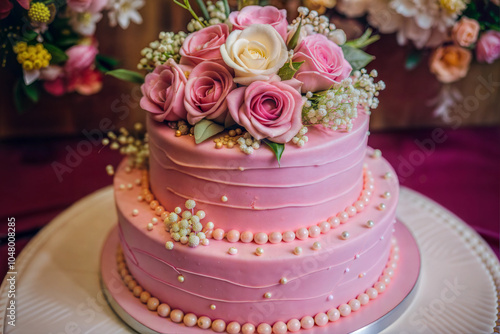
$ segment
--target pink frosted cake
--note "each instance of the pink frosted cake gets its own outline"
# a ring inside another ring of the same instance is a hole
[[[354,72],[338,43],[338,31],[314,13],[301,9],[299,18],[283,27],[286,12],[270,7],[249,6],[228,16],[232,26],[213,23],[186,36],[168,35],[171,40],[180,40],[179,63],[174,54],[163,64],[141,62],[144,68],[155,69],[144,80],[141,106],[152,114],[147,119],[148,135],[139,150],[130,139],[130,157],[118,168],[114,179],[121,249],[118,253],[118,270],[129,290],[150,310],[180,326],[195,327],[230,333],[276,333],[328,326],[353,312],[359,312],[388,287],[396,267],[398,249],[392,236],[398,193],[398,182],[394,172],[378,151],[367,148],[369,110],[377,105],[376,97],[384,83],[373,83],[377,73]],[[223,13],[223,1],[207,7],[212,12]],[[300,33],[302,27],[319,27],[320,33]],[[263,22],[247,23],[257,10]],[[314,68],[317,58],[334,65]],[[148,164],[144,165],[144,155],[136,152],[149,152]],[[281,47],[286,51],[284,55],[272,50]],[[156,51],[154,45],[144,53]]]

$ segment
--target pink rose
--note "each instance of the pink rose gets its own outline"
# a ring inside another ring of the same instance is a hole
[[[459,45],[463,47],[467,47],[476,42],[480,29],[480,25],[476,20],[467,18],[468,17],[462,17],[455,25],[452,30],[452,37],[455,42]]]
[[[220,46],[224,44],[229,33],[229,27],[225,24],[217,24],[192,33],[186,38],[179,53],[182,55],[181,64],[193,65],[194,66],[206,60],[214,61],[224,65],[220,51]]]
[[[7,17],[10,13],[13,8],[13,4],[8,0],[0,0],[0,20],[1,20]]]
[[[67,3],[68,7],[74,11],[80,13],[84,12],[97,13],[102,11],[106,5],[107,4],[107,0],[68,0]]]
[[[187,119],[189,123],[193,125],[205,118],[215,121],[219,123],[224,123],[227,112],[227,102],[226,97],[236,87],[231,74],[224,66],[214,62],[207,61],[201,63],[194,68],[187,81],[185,89],[184,105],[187,112]]]
[[[231,12],[229,16],[229,19],[233,26],[233,30],[243,30],[253,24],[268,24],[275,28],[278,33],[279,33],[285,42],[287,38],[287,31],[288,23],[286,17],[287,12],[285,9],[279,10],[273,6],[247,6],[239,11]]]
[[[95,59],[98,52],[97,48],[95,44],[88,45],[84,44],[80,44],[71,47],[65,51],[68,56],[68,59],[64,65],[64,70],[69,74],[87,69],[94,63]]]
[[[493,63],[496,59],[500,58],[500,32],[491,30],[482,34],[476,47],[476,54],[478,62],[485,62],[490,64]]]
[[[186,74],[192,70],[192,67],[187,65],[178,65],[173,59],[169,59],[164,65],[157,66],[154,71],[146,75],[144,84],[140,87],[143,95],[140,101],[141,108],[150,112],[155,120],[159,122],[168,121],[174,121],[186,119],[187,113],[183,104],[184,97],[185,85],[187,81]]]
[[[303,99],[300,90],[301,83],[295,79],[285,81],[274,81],[268,82],[256,81],[252,83],[247,87],[241,87],[234,90],[228,95],[227,100],[229,110],[231,115],[235,122],[242,126],[255,138],[260,140],[268,138],[270,140],[277,143],[287,143],[298,133],[302,126],[301,120],[302,116]]]
[[[341,81],[349,76],[352,69],[351,65],[345,60],[342,49],[336,44],[323,35],[319,34],[315,34],[305,37],[294,54],[293,59],[294,62],[304,62],[294,77],[303,83],[302,92],[315,92],[329,89],[333,85]]]
[[[435,74],[438,80],[444,83],[450,83],[465,77],[468,71],[472,56],[469,50],[456,45],[448,45],[450,46],[440,47],[435,50],[431,56],[430,61],[430,71]]]

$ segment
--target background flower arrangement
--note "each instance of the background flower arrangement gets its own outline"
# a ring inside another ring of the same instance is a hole
[[[193,14],[193,19],[188,25],[188,33],[161,32],[158,39],[143,50],[138,68],[149,70],[141,87],[143,95],[140,104],[157,122],[166,122],[177,131],[176,135],[192,135],[198,144],[225,130],[240,130],[241,135],[235,140],[243,153],[252,154],[263,142],[271,148],[279,161],[287,143],[303,147],[308,141],[307,133],[310,127],[321,126],[335,131],[350,131],[359,111],[368,112],[378,105],[377,93],[385,87],[383,82],[375,83],[376,70],[369,74],[363,69],[373,58],[360,49],[376,40],[369,31],[358,40],[347,42],[343,31],[330,24],[329,19],[303,7],[299,8],[299,16],[288,25],[286,10],[280,10],[272,6],[249,6],[231,13],[227,1],[210,2],[197,1],[203,16],[197,16],[188,0],[173,1]],[[136,73],[124,70],[116,70],[109,73],[123,79],[142,82],[142,77]],[[217,143],[216,148],[224,146]]]
[[[443,85],[438,97],[433,101],[435,106],[434,114],[446,120],[453,108],[461,102],[462,95],[458,89],[449,85],[463,78],[468,74],[471,63],[475,57],[478,62],[491,64],[500,57],[500,2],[495,0],[470,1],[463,0],[339,0],[335,7],[335,11],[349,18],[357,18],[375,28],[381,33],[386,34],[394,33],[399,45],[409,44],[414,48],[407,54],[406,69],[411,70],[417,67],[420,61],[429,55],[429,70]]]
[[[144,4],[144,0],[56,0],[42,1],[16,0],[0,0],[0,37],[3,51],[2,56],[2,67],[15,72],[18,79],[14,85],[14,102],[18,111],[23,111],[38,101],[42,90],[56,96],[74,92],[84,95],[89,95],[99,92],[102,86],[102,75],[118,64],[115,60],[98,54],[98,43],[94,36],[97,23],[107,14],[111,26],[119,25],[125,30],[131,22],[140,24],[142,19],[138,11]]]

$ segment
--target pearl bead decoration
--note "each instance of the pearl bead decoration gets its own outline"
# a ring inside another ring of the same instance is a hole
[[[293,253],[296,255],[300,255],[302,252],[302,248],[298,246],[296,248],[295,246]]]
[[[238,253],[238,249],[234,247],[230,247],[228,251],[229,254],[232,255],[236,255]]]
[[[139,212],[139,210],[137,209],[133,209],[132,212],[133,217],[134,216],[138,216]]]
[[[347,240],[350,236],[350,235],[348,231],[344,231],[341,233],[341,237],[343,240]]]
[[[367,227],[370,228],[371,228],[375,225],[373,221],[372,220],[368,220],[366,224]]]
[[[383,193],[382,197],[387,199],[391,197],[391,193],[388,191],[387,191]]]
[[[264,295],[264,298],[269,299],[273,296],[272,295],[270,292],[266,292]]]
[[[260,247],[257,247],[255,253],[257,256],[262,256],[264,253],[264,249]]]
[[[318,242],[314,242],[312,248],[314,250],[320,250],[321,248],[321,244]]]
[[[386,205],[383,203],[382,203],[376,208],[381,211],[382,211],[386,209]]]
[[[376,148],[373,152],[372,157],[376,159],[381,157],[382,155],[382,154],[381,150],[377,149]]]
[[[178,275],[177,280],[181,283],[183,283],[185,281],[185,277],[182,275]]]

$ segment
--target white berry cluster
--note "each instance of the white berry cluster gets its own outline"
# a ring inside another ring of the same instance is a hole
[[[319,16],[318,12],[314,11],[315,10],[309,11],[307,7],[298,7],[299,17],[293,20],[289,30],[295,29],[299,24],[302,20],[302,29],[309,35],[317,33],[325,35],[329,39],[340,46],[346,42],[346,37],[345,32],[341,29],[337,29],[335,25],[331,23],[328,17],[323,15]]]
[[[192,19],[187,26],[187,30],[190,32],[201,30],[204,26],[202,25],[208,26],[223,23],[228,19],[225,13],[224,2],[222,1],[216,1],[215,4],[211,1],[207,1],[206,4],[207,8],[210,18],[208,22],[204,20],[203,24],[196,19]]]
[[[148,47],[144,48],[141,52],[142,58],[137,66],[139,70],[145,69],[148,70],[153,70],[157,66],[164,64],[168,59],[172,58],[179,63],[180,57],[179,51],[187,35],[186,33],[182,31],[176,34],[172,32],[161,32],[159,35],[159,39],[150,43]]]
[[[112,132],[107,132],[107,138],[102,139],[102,144],[105,146],[109,145],[112,150],[119,150],[122,155],[128,156],[127,162],[131,168],[145,169],[148,165],[149,159],[149,153],[148,134],[144,131],[144,127],[142,123],[135,123],[133,133],[130,133],[126,128],[120,128],[118,135]]]
[[[381,81],[375,83],[374,80],[379,74],[374,70],[367,74],[367,70],[363,69],[360,71],[355,71],[352,78],[347,78],[326,91],[317,93],[307,92],[306,95],[307,100],[304,105],[302,114],[304,126],[292,141],[300,147],[304,146],[307,141],[307,126],[320,125],[333,130],[351,131],[353,126],[353,121],[358,115],[358,108],[363,108],[368,114],[373,109],[377,108],[379,101],[377,97],[380,91],[385,89],[385,83]]]
[[[247,131],[243,136],[238,139],[237,143],[239,144],[240,150],[244,153],[248,155],[253,154],[254,150],[256,150],[260,148],[260,144],[261,144],[260,140],[257,140],[252,137]]]
[[[170,233],[172,238],[176,241],[194,248],[200,245],[208,245],[209,243],[206,233],[212,231],[214,227],[210,221],[205,228],[205,230],[201,222],[205,217],[205,211],[199,210],[194,214],[194,209],[196,205],[196,201],[190,199],[185,202],[185,210],[183,211],[181,207],[176,207],[172,213],[171,211],[164,221],[166,231]]]

